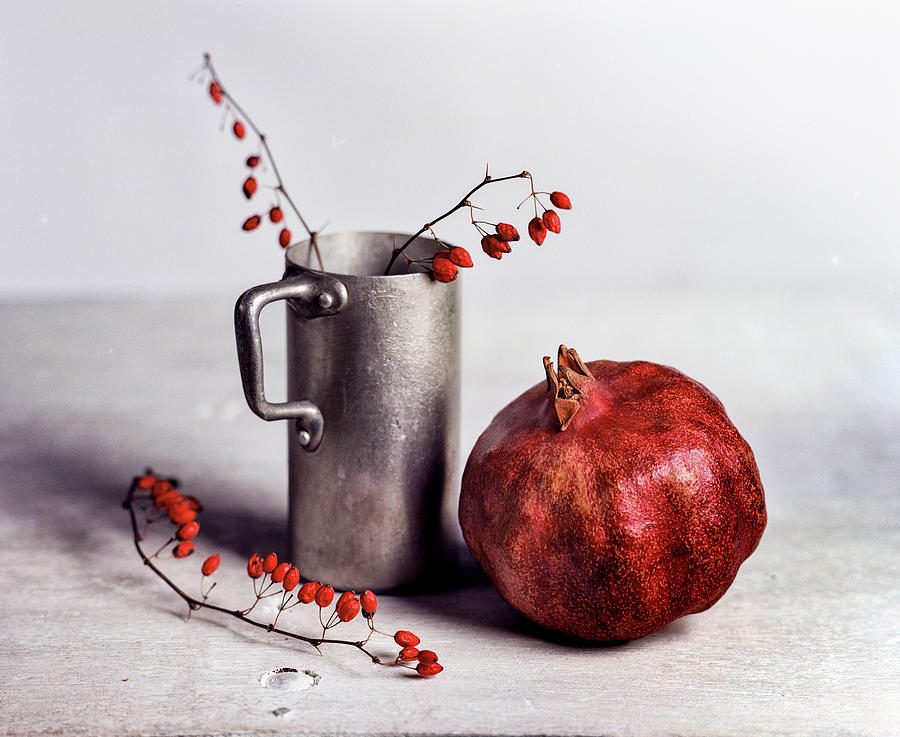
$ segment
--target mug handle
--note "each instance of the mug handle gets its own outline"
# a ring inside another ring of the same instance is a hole
[[[320,408],[309,399],[273,404],[266,399],[264,387],[263,354],[259,317],[263,307],[276,300],[291,299],[290,306],[307,319],[336,314],[346,306],[348,299],[346,287],[341,281],[330,276],[302,272],[296,275],[286,276],[280,281],[253,287],[242,294],[236,302],[234,318],[238,361],[245,398],[251,410],[264,420],[296,419],[296,429],[301,446],[308,451],[315,451],[321,442],[324,430],[324,419]]]

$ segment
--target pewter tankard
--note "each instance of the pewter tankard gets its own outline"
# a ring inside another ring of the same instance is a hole
[[[251,288],[238,299],[234,313],[239,364],[245,395],[250,408],[264,420],[288,420],[289,507],[292,559],[305,579],[330,583],[337,588],[386,590],[412,584],[443,564],[455,514],[459,421],[459,284],[437,283],[426,273],[406,273],[406,258],[398,258],[389,276],[381,276],[395,245],[403,243],[409,236],[389,233],[341,233],[317,238],[327,272],[312,268],[312,250],[308,242],[295,245],[286,252],[287,270],[280,281]],[[287,402],[267,402],[263,385],[263,357],[258,314],[267,303],[287,300]],[[413,258],[429,257],[435,252],[434,240],[419,238],[405,252]]]

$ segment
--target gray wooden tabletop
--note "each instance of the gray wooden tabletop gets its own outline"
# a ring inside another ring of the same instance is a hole
[[[894,293],[765,288],[620,289],[613,284],[583,297],[590,318],[558,325],[539,309],[523,306],[500,321],[488,295],[465,295],[462,456],[498,409],[541,377],[541,358],[565,341],[587,360],[643,358],[677,366],[717,392],[758,457],[771,519],[762,541],[724,598],[709,611],[681,620],[643,639],[618,646],[594,646],[559,640],[532,627],[504,603],[464,555],[459,575],[436,582],[429,594],[381,597],[382,627],[415,629],[440,656],[446,671],[429,681],[373,665],[349,647],[312,648],[202,612],[186,621],[184,605],[137,560],[121,502],[131,477],[147,464],[176,476],[206,504],[198,548],[223,554],[218,596],[236,601],[250,593],[242,567],[248,552],[286,549],[284,429],[251,416],[241,394],[231,331],[232,296],[107,302],[8,302],[0,305],[0,435],[0,621],[0,733],[9,735],[444,734],[743,735],[900,735],[900,306]],[[277,314],[264,324],[270,385],[278,385],[283,374]],[[184,568],[170,560],[165,569],[194,591],[197,557]],[[292,629],[316,628],[309,611],[286,614]],[[293,679],[266,682],[260,676],[283,667],[299,671]]]

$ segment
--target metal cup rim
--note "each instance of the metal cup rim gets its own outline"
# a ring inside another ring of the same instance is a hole
[[[381,274],[357,274],[340,271],[321,270],[292,259],[292,255],[303,253],[308,253],[310,238],[290,246],[285,253],[286,268],[290,272],[303,271],[326,276],[338,277],[342,280],[416,280],[435,283],[427,271],[385,275]],[[396,237],[398,243],[402,243],[414,234],[391,231],[340,231],[318,236],[317,241],[321,250],[329,241],[340,237],[355,236],[389,236]],[[414,248],[417,243],[433,245],[437,242],[429,236],[419,235],[410,247]],[[323,253],[323,259],[327,266],[327,254]],[[441,285],[447,288],[455,283]]]

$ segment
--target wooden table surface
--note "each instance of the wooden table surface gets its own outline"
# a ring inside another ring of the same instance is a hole
[[[540,357],[565,341],[586,358],[644,358],[678,366],[716,391],[757,454],[771,518],[761,544],[719,604],[640,640],[612,647],[563,642],[532,627],[503,602],[471,563],[424,595],[380,597],[381,627],[414,629],[440,656],[446,671],[430,681],[374,665],[349,647],[312,648],[205,612],[185,621],[185,606],[136,558],[121,501],[131,477],[147,464],[181,478],[184,490],[204,500],[200,553],[222,552],[219,601],[239,604],[250,593],[243,562],[253,550],[285,552],[286,477],[283,426],[261,422],[246,409],[240,389],[230,325],[233,296],[145,301],[0,303],[3,350],[0,356],[0,547],[0,632],[0,735],[457,734],[734,735],[900,735],[900,310],[896,294],[802,289],[654,288],[620,291],[612,284],[584,299],[598,319],[558,326],[535,308],[499,324],[489,321],[491,295],[465,295],[462,457],[496,410],[541,378]],[[283,356],[277,315],[265,324],[271,386],[278,384]],[[198,586],[198,556],[165,564],[191,592]],[[315,631],[310,611],[285,614],[285,625]],[[263,684],[263,673],[293,667],[298,675]]]

